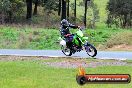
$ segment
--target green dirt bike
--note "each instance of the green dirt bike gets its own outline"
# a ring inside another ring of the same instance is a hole
[[[65,38],[63,38],[59,37],[61,48],[62,52],[67,56],[70,56],[76,52],[80,52],[81,50],[85,49],[88,55],[92,57],[96,56],[97,55],[97,51],[95,47],[87,41],[88,37],[84,37],[82,30],[82,28],[81,28],[74,34],[69,34],[68,36],[72,43],[72,46],[70,47],[68,47],[66,43]]]

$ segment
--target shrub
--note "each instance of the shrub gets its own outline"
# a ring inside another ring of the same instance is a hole
[[[112,35],[110,39],[106,42],[105,46],[108,48],[110,48],[114,46],[115,45],[122,45],[120,44],[132,45],[132,40],[131,42],[132,38],[132,32],[130,31],[131,32],[127,31],[129,32],[123,32],[115,34],[117,35]]]

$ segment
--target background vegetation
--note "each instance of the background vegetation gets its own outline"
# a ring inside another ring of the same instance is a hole
[[[132,14],[131,0],[108,0],[104,0],[100,1],[96,0],[83,0],[84,1],[78,0],[66,0],[68,1],[62,0],[22,0],[1,0],[0,5],[0,14],[1,18],[0,22],[3,23],[21,23],[38,24],[42,24],[47,27],[55,27],[55,24],[59,24],[61,19],[65,18],[66,19],[71,20],[69,21],[82,25],[80,24],[84,25],[85,17],[86,14],[87,27],[94,28],[95,28],[97,22],[98,23],[107,23],[109,28],[112,24],[114,24],[119,27],[131,27],[131,12]],[[87,1],[87,9],[86,7],[85,2]],[[87,15],[86,13],[85,9],[86,10],[87,10]],[[64,3],[65,5],[62,4]]]
[[[13,49],[60,49],[59,40],[58,40],[60,33],[58,29],[45,29],[41,28],[23,27],[18,28],[16,27],[0,27],[0,48]],[[87,35],[89,38],[88,40],[98,48],[100,49],[104,49],[113,47],[115,45],[125,44],[126,45],[132,45],[132,30],[115,29],[108,28],[104,29],[90,30],[85,30],[83,31],[86,37]],[[77,30],[71,29],[71,33],[75,33]]]
[[[66,5],[66,18],[72,23],[77,25],[84,26],[84,16],[86,8],[85,5],[86,0],[68,0],[65,2],[65,0],[1,0],[0,5],[0,23],[1,21],[0,30],[0,48],[7,48],[34,49],[59,49],[58,41],[59,33],[60,22],[63,14],[62,9],[65,9],[64,8],[60,8],[61,5],[63,7],[63,5],[59,3],[63,1],[67,4]],[[118,0],[91,0],[90,2],[88,1],[86,18],[87,24],[85,32],[84,30],[85,35],[89,37],[89,41],[97,47],[100,48],[100,47],[104,49],[107,48],[113,47],[115,45],[125,44],[126,45],[131,45],[131,37],[132,33],[131,29],[131,12],[132,14],[131,0],[119,0],[119,4],[117,2]],[[69,13],[68,10],[68,1],[69,3]],[[77,31],[73,31],[74,34]],[[120,39],[122,41],[116,41]],[[127,21],[125,16],[127,16]],[[32,6],[32,8],[29,7]],[[76,11],[75,9],[76,6]]]

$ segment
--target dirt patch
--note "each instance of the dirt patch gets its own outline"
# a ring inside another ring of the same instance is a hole
[[[111,48],[106,49],[108,50],[113,50],[126,51],[132,51],[132,45],[120,44],[122,45],[116,45]]]
[[[103,61],[102,60],[100,61],[93,61],[89,62],[85,61],[81,61],[77,60],[79,61],[73,61],[75,60],[71,61],[70,61],[66,60],[68,61],[56,62],[43,62],[43,64],[53,67],[66,68],[78,68],[80,66],[84,67],[88,67],[92,68],[104,66],[126,66],[127,65],[132,66],[132,63],[128,63],[124,61],[119,61],[115,60],[111,61],[105,61],[107,60]]]
[[[22,61],[27,60],[48,60],[53,58],[45,57],[35,57],[21,56],[0,56],[0,61],[14,61],[18,60]]]
[[[0,56],[0,61],[26,61],[24,60],[29,61],[27,60],[34,61],[39,61],[38,64],[46,65],[51,67],[64,68],[78,68],[80,66],[93,68],[97,67],[106,66],[125,66],[127,65],[132,66],[132,63],[125,61],[113,60],[109,60],[93,59],[77,58],[60,58],[62,57],[58,58],[44,57],[28,57],[24,56],[26,57],[20,56]]]

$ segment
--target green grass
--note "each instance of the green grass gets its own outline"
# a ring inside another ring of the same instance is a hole
[[[107,46],[105,47],[110,48],[116,45],[119,45],[123,44],[128,45],[132,45],[132,31],[126,31],[121,33],[117,33],[114,35],[112,35],[110,39],[106,42],[104,46]],[[117,41],[118,41],[118,42],[117,43]]]
[[[57,49],[59,48],[59,44],[55,43],[58,41],[59,33],[58,34],[59,30],[52,29],[48,29],[38,28],[34,29],[29,27],[27,29],[26,27],[22,28],[8,27],[0,27],[0,48],[6,48],[11,49],[9,48],[18,49],[16,48],[23,49]]]
[[[84,31],[85,36],[88,36],[89,38],[90,43],[94,44],[96,47],[101,46],[99,45],[103,45],[103,46],[108,48],[108,47],[111,43],[114,47],[114,43],[115,45],[118,44],[116,45],[121,44],[126,44],[131,45],[131,41],[130,41],[132,37],[131,38],[132,34],[132,30],[130,29],[131,30],[126,29],[122,29],[116,28],[118,29],[114,28],[109,28],[105,27],[107,28],[100,28],[93,30],[95,29],[89,29]],[[119,41],[117,40],[121,40],[121,42]]]
[[[69,69],[50,67],[46,66],[41,64],[40,65],[38,61],[27,60],[29,61],[0,61],[0,87],[3,88],[130,88],[132,87],[132,83],[128,84],[87,84],[83,86],[78,85],[76,82],[75,78],[77,73],[78,73],[77,69]],[[89,74],[116,74],[114,73],[121,74],[128,74],[132,75],[132,70],[131,66],[105,66],[105,67],[87,68],[86,67],[86,72]]]
[[[101,25],[95,29],[87,29],[83,31],[84,35],[89,37],[88,41],[92,44],[99,48],[99,49],[110,48],[109,46],[111,46],[111,47],[115,45],[125,44],[128,45],[132,45],[132,40],[131,42],[132,38],[132,29],[128,29],[112,28],[108,28],[103,24]],[[75,30],[71,30],[71,33],[75,33],[77,31]]]
[[[1,25],[0,30],[0,48],[3,49],[60,49],[60,46],[58,42],[57,44],[58,40],[59,36],[60,36],[59,29],[47,29],[39,28],[21,27],[2,27]],[[131,45],[132,44],[130,40],[131,40],[132,32],[132,30],[122,29],[104,28],[99,28],[95,30],[91,29],[84,30],[84,34],[89,37],[89,41],[97,47],[101,45],[105,46],[106,47],[116,44],[127,44]],[[74,33],[78,30],[71,30],[72,33]],[[120,39],[121,41],[116,41]]]

